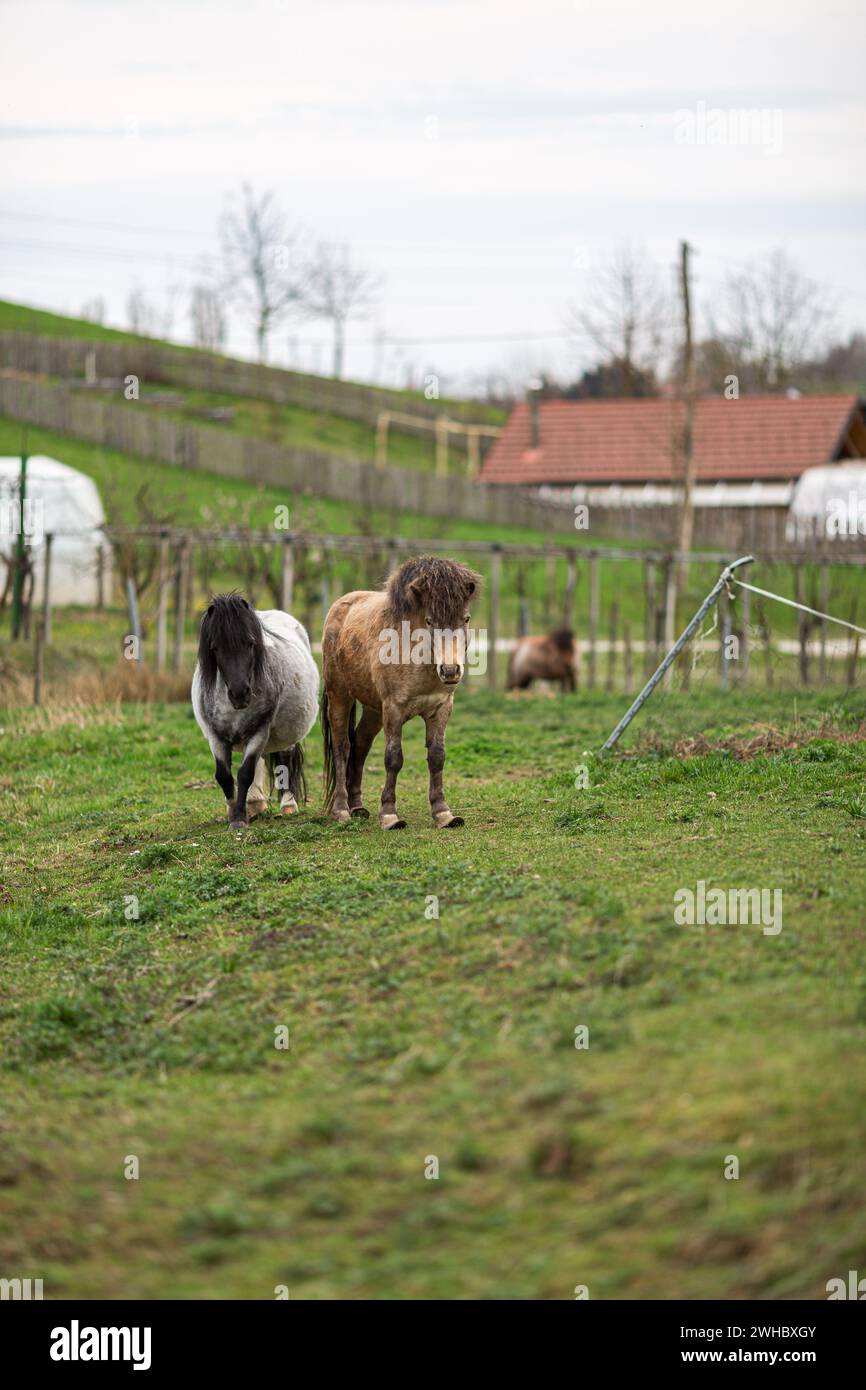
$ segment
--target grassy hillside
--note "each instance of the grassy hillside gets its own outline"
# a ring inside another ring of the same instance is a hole
[[[458,692],[445,784],[467,827],[447,834],[429,828],[421,724],[409,726],[399,800],[410,828],[387,836],[372,822],[337,826],[319,816],[316,797],[297,819],[260,819],[241,840],[228,835],[205,744],[184,707],[4,713],[0,1025],[3,1144],[0,1150],[0,1266],[44,1276],[46,1297],[263,1298],[286,1284],[293,1299],[572,1299],[579,1283],[595,1298],[824,1298],[825,1283],[862,1259],[862,1153],[866,1135],[866,962],[863,933],[866,744],[848,741],[864,715],[863,699],[798,698],[798,738],[786,751],[740,760],[721,750],[683,761],[670,754],[679,735],[744,736],[795,717],[790,697],[671,698],[627,741],[634,756],[590,765],[590,787],[574,790],[573,766],[621,712],[616,699],[491,698]],[[703,879],[714,886],[757,885],[783,892],[783,930],[770,937],[758,925],[681,927],[674,922],[674,893]],[[381,785],[381,741],[372,752],[368,805]],[[729,1154],[739,1158],[739,1180],[724,1179]],[[588,1049],[574,1048],[579,1026],[589,1027]],[[278,1028],[288,1028],[288,1049],[274,1047]]]
[[[140,401],[126,401],[115,391],[97,391],[90,394],[132,410],[140,410],[143,406],[174,419],[200,424],[206,412],[219,408],[229,408],[233,417],[220,424],[220,429],[245,436],[264,439],[289,448],[322,452],[371,463],[376,459],[376,430],[362,422],[326,412],[217,391],[195,391],[172,385],[169,393],[179,400],[171,405],[159,403],[159,397],[167,392],[164,385],[143,386]],[[433,438],[420,438],[395,429],[389,433],[387,456],[389,466],[433,471],[435,464],[435,446]],[[467,457],[452,450],[449,454],[449,472],[466,477]]]
[[[85,320],[0,299],[0,331],[11,331],[39,335],[125,342],[148,343],[182,352],[195,350],[186,345],[159,338],[154,338],[108,327]],[[394,397],[394,408],[411,411],[413,403],[424,400],[422,391],[387,387],[388,394]],[[506,413],[496,407],[479,403],[476,418],[480,421],[500,423]],[[443,410],[456,403],[442,397],[441,404]],[[325,378],[332,389],[334,385],[332,378]],[[399,427],[395,425],[393,429],[399,433]],[[459,402],[462,409],[466,402]]]
[[[127,331],[114,329],[94,322],[0,299],[0,331],[10,331],[49,336],[132,342],[155,342],[162,346],[180,347],[160,339],[150,339]]]

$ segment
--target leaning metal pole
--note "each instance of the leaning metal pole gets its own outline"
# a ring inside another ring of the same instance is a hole
[[[693,634],[706,614],[716,601],[731,575],[738,568],[753,561],[753,557],[749,555],[736,560],[723,570],[718,580],[662,662],[636,698],[627,712],[616,726],[602,747],[602,753],[610,751],[649,697],[677,656]]]

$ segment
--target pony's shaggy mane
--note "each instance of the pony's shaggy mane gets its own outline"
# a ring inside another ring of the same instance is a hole
[[[253,676],[257,679],[261,677],[265,651],[261,624],[246,599],[236,592],[214,596],[201,622],[198,655],[198,660],[202,683],[205,689],[212,689],[216,681],[220,657],[243,652],[252,642],[254,654]]]
[[[572,650],[574,642],[574,633],[568,628],[563,627],[551,631],[548,635],[549,640],[556,648],[562,652],[567,653]]]
[[[385,586],[390,614],[396,623],[409,618],[422,610],[437,627],[450,628],[462,627],[466,604],[479,592],[482,581],[480,575],[465,565],[435,556],[425,555],[408,560],[390,575]]]

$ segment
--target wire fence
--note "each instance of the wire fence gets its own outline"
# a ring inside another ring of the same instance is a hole
[[[409,555],[432,552],[468,562],[481,572],[484,584],[471,618],[481,659],[473,673],[492,689],[503,688],[509,652],[520,636],[566,627],[575,633],[578,690],[633,693],[652,672],[734,554],[703,550],[686,555],[645,549],[499,544],[490,542],[227,529],[136,527],[95,531],[89,553],[79,564],[80,591],[71,606],[57,587],[55,558],[64,532],[54,531],[30,557],[20,637],[36,644],[35,677],[53,647],[86,641],[90,652],[107,662],[134,649],[136,663],[158,672],[189,673],[194,663],[198,619],[212,593],[237,587],[259,608],[287,608],[302,620],[317,648],[324,617],[333,601],[347,591],[380,587],[392,569]],[[808,607],[855,625],[866,620],[865,560],[849,554],[834,561],[804,554],[758,558],[738,573],[747,581],[804,607],[796,609],[740,587],[724,594],[673,670],[666,686],[688,689],[711,682],[722,690],[746,687],[854,686],[859,679],[861,634],[803,610]],[[7,632],[14,557],[7,554],[0,615]]]

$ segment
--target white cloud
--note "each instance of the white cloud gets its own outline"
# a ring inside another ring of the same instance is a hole
[[[276,190],[293,217],[358,244],[388,277],[383,316],[392,332],[405,336],[559,330],[562,300],[575,293],[569,247],[589,243],[595,264],[623,237],[646,242],[663,265],[673,260],[677,236],[686,235],[736,260],[781,241],[815,276],[852,286],[843,316],[850,324],[866,317],[866,276],[862,251],[866,117],[860,59],[866,25],[858,0],[792,12],[789,0],[739,0],[711,10],[680,0],[612,4],[585,0],[482,0],[442,4],[383,0],[134,4],[129,0],[66,0],[61,4],[7,3],[2,12],[0,151],[7,211],[132,226],[176,228],[178,235],[140,235],[0,218],[0,292],[72,308],[103,291],[117,317],[132,280],[165,282],[161,256],[180,275],[199,250],[213,250],[216,221],[227,193],[244,178]],[[782,112],[781,150],[676,145],[673,113],[701,102],[710,107],[758,106]],[[432,345],[429,354],[451,370],[482,365],[494,348]],[[371,356],[356,350],[349,369],[363,372]],[[81,252],[81,245],[112,250],[111,258]],[[130,247],[128,267],[116,254]]]

